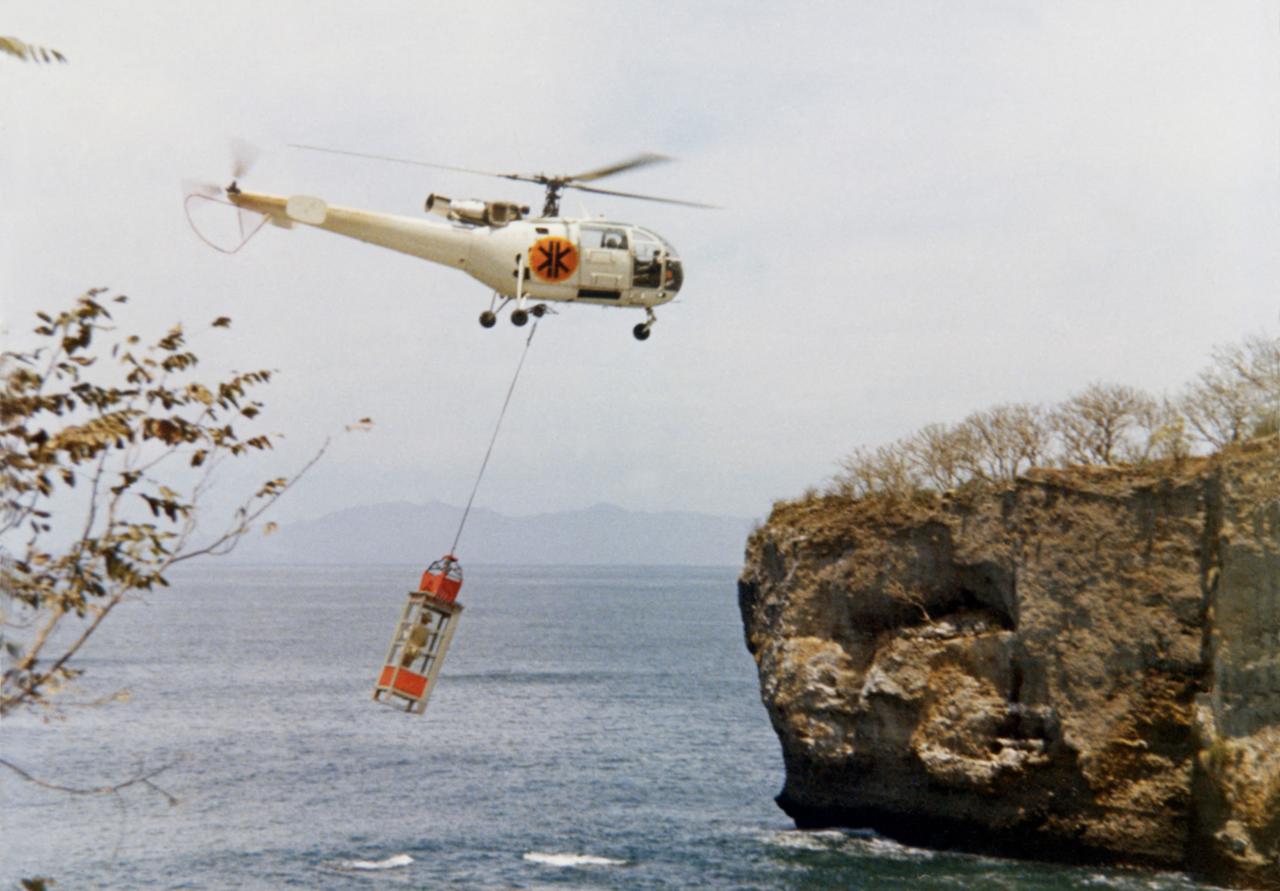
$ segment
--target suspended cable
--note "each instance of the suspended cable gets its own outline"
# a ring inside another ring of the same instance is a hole
[[[480,484],[485,472],[508,407],[534,335],[537,329],[537,321],[535,321],[526,340],[525,346],[509,387],[487,450],[463,514],[449,554],[455,554],[464,527]]]

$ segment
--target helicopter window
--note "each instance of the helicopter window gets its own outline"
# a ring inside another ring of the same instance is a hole
[[[657,240],[647,236],[643,231],[637,230],[634,234],[633,240],[635,253],[638,258],[649,259],[652,255],[660,246]]]
[[[580,247],[585,250],[594,248],[615,249],[627,249],[627,236],[625,230],[612,228],[582,226],[580,234]]]
[[[673,246],[662,237],[651,231],[637,228],[634,232],[636,242],[645,241],[654,241],[661,244],[668,259],[674,259],[678,257],[678,253]]]
[[[660,247],[658,243],[646,237],[645,233],[637,230],[635,240],[635,254],[633,272],[633,286],[644,288],[659,288],[661,277],[661,262]]]

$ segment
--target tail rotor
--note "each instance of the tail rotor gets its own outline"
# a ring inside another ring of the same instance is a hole
[[[197,236],[207,245],[222,253],[233,254],[239,251],[250,238],[258,232],[267,221],[265,216],[257,220],[246,221],[246,214],[252,213],[237,206],[227,199],[239,192],[238,181],[249,173],[261,153],[258,147],[242,139],[234,138],[229,141],[230,183],[224,187],[211,181],[183,180],[184,208],[188,223]],[[202,230],[214,228],[211,223],[202,221],[202,225],[197,225],[193,215],[207,216],[197,212],[206,204],[224,205],[235,209],[236,229],[232,234],[223,233],[214,238]],[[236,243],[231,247],[226,246],[233,238]]]

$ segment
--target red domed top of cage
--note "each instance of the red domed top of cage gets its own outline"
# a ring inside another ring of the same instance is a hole
[[[423,573],[418,590],[448,602],[453,602],[462,586],[463,572],[461,565],[452,554],[448,554],[433,562]]]

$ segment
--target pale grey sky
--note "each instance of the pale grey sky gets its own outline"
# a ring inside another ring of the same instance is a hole
[[[215,255],[189,232],[182,211],[181,179],[227,180],[229,137],[243,137],[262,150],[244,185],[269,192],[315,194],[337,204],[415,215],[427,193],[540,202],[536,188],[457,174],[301,153],[284,144],[301,142],[487,169],[568,172],[655,150],[680,161],[618,177],[607,186],[721,204],[725,211],[700,211],[585,195],[587,211],[651,226],[677,245],[686,263],[686,286],[643,345],[630,338],[638,313],[569,306],[541,326],[478,503],[523,514],[610,501],[635,509],[685,509],[753,516],[829,476],[841,454],[1003,401],[1055,401],[1097,379],[1171,391],[1193,375],[1215,344],[1276,327],[1280,300],[1280,5],[1272,2],[1019,2],[663,3],[221,2],[0,4],[0,32],[60,49],[72,63],[48,68],[0,58],[4,139],[0,167],[0,288],[10,343],[21,343],[32,313],[102,283],[131,294],[135,313],[155,326],[233,316],[236,338],[209,341],[227,363],[279,368],[267,399],[272,426],[289,434],[280,465],[295,463],[350,419],[373,416],[374,433],[340,438],[312,478],[281,507],[282,520],[383,500],[464,502],[525,335],[504,322],[489,332],[475,324],[489,294],[466,275],[315,230],[264,231],[237,257]]]

